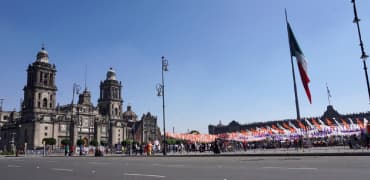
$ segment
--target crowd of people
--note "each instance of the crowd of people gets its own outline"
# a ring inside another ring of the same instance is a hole
[[[245,141],[231,141],[223,139],[217,139],[213,142],[209,143],[192,142],[188,142],[180,141],[179,143],[167,145],[167,151],[174,153],[201,152],[200,153],[209,151],[218,154],[224,152],[229,152],[248,151],[262,149],[260,150],[269,149],[279,149],[283,148],[288,149],[292,148],[296,149],[301,148],[324,147],[331,147],[340,146],[347,147],[351,149],[358,149],[362,148],[369,149],[370,147],[370,140],[369,136],[362,134],[363,135],[339,136],[335,136],[315,138],[304,138],[303,136],[293,139],[280,140],[268,139],[260,141],[249,142]]]
[[[326,147],[334,147],[339,146],[351,149],[370,149],[370,136],[366,134],[362,133],[358,135],[340,136],[312,137],[308,138],[301,136],[283,140],[278,138],[274,139],[273,137],[258,141],[237,141],[220,138],[216,138],[213,142],[202,142],[174,139],[172,141],[168,141],[166,145],[167,154],[176,154],[201,153],[205,152],[217,154],[228,152],[242,152],[271,149],[298,149],[303,148]],[[66,145],[61,148],[55,150],[64,151],[64,156],[88,155],[101,156],[105,154],[124,154],[130,156],[151,156],[157,154],[162,154],[164,145],[158,141],[143,143],[135,142],[128,144],[110,147],[108,146],[99,146],[95,147],[93,146],[81,147],[70,145]]]

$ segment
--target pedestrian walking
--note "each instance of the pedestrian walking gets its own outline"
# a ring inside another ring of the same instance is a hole
[[[65,151],[65,156],[69,155],[69,145],[65,145],[64,149]]]

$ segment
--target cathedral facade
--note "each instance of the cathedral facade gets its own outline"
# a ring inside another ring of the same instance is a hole
[[[43,47],[37,54],[36,61],[29,65],[27,71],[27,82],[23,89],[24,94],[21,112],[1,112],[6,118],[2,118],[0,126],[0,148],[14,146],[21,148],[25,146],[29,149],[43,147],[43,139],[48,138],[52,138],[56,139],[56,146],[60,148],[63,140],[67,140],[71,144],[76,145],[77,140],[81,139],[86,146],[92,140],[96,140],[101,144],[112,146],[119,144],[124,140],[128,140],[134,129],[128,126],[129,120],[133,121],[126,115],[131,113],[131,108],[127,108],[130,112],[123,112],[122,82],[117,80],[115,71],[111,68],[107,71],[105,80],[100,82],[100,96],[96,107],[91,101],[91,93],[86,87],[82,93],[74,92],[72,103],[65,105],[56,104],[57,88],[55,79],[57,70],[55,65],[49,62],[49,55]],[[160,134],[156,134],[149,137],[153,138],[160,138]],[[78,93],[78,100],[74,103],[74,95]],[[156,122],[156,116],[149,116]],[[11,113],[16,114],[11,117]]]

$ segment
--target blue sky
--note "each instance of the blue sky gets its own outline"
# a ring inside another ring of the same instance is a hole
[[[85,65],[87,64],[87,87],[92,91],[93,101],[95,105],[99,94],[99,82],[105,79],[106,72],[111,66],[116,70],[118,78],[123,84],[124,105],[131,104],[138,115],[149,111],[158,116],[158,123],[162,128],[162,100],[156,96],[155,86],[161,79],[161,56],[166,56],[169,62],[169,71],[166,75],[166,128],[171,131],[174,126],[176,133],[194,129],[206,133],[208,124],[217,124],[220,120],[225,124],[233,120],[245,123],[283,119],[296,117],[287,33],[283,8],[287,8],[290,22],[296,37],[307,58],[313,104],[309,104],[298,76],[298,92],[302,117],[319,116],[325,111],[327,103],[325,83],[327,82],[333,96],[332,103],[340,113],[364,112],[369,110],[369,103],[365,80],[356,28],[353,22],[353,10],[350,0],[312,0],[308,1],[284,0],[185,0],[144,0],[126,1],[122,0],[102,1],[85,0],[77,1],[35,1],[2,0],[0,4],[0,58],[1,62],[0,81],[0,98],[4,98],[4,109],[9,110],[15,108],[19,111],[19,102],[23,95],[22,89],[26,81],[26,67],[35,60],[36,54],[44,41],[51,62],[57,66],[57,100],[61,105],[70,103],[72,96],[72,83],[78,83],[83,86]],[[358,10],[365,49],[370,54],[370,1],[357,0]]]

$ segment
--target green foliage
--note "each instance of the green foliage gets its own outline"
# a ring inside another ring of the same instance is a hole
[[[8,151],[4,152],[0,152],[0,155],[14,155],[14,152],[12,151]]]
[[[65,146],[65,145],[69,145],[70,144],[70,140],[68,139],[63,139],[62,141],[61,139],[61,144]]]
[[[131,145],[133,143],[132,140],[123,140],[121,143],[122,147],[123,146]]]
[[[166,144],[170,144],[171,145],[176,144],[176,140],[172,138],[167,138],[166,140]]]
[[[176,140],[176,144],[182,144],[180,143],[185,144],[187,143],[183,140]]]
[[[92,139],[90,142],[91,147],[92,146],[96,146],[94,147],[98,146],[98,141],[96,139]]]
[[[79,147],[80,146],[84,144],[84,141],[82,139],[78,139],[76,143]]]
[[[54,138],[45,138],[41,141],[47,145],[55,145],[56,143],[56,139]]]
[[[107,142],[105,141],[101,141],[100,144],[102,146],[106,146],[107,144]]]

